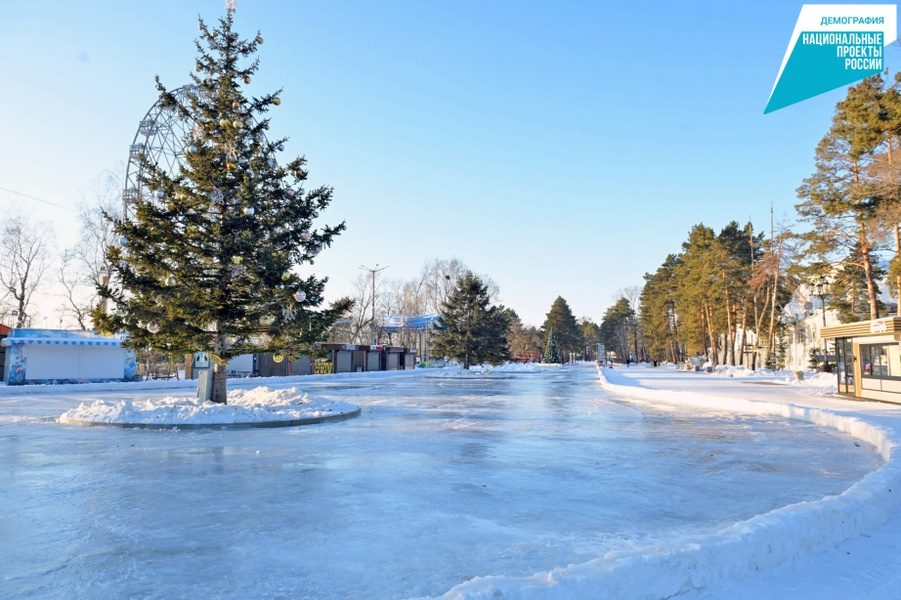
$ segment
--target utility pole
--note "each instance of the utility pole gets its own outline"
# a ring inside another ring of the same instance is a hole
[[[381,267],[381,269],[377,263],[374,268],[369,268],[361,265],[360,268],[371,273],[372,277],[372,307],[371,330],[371,345],[376,345],[376,324],[375,317],[376,295],[376,273],[388,268],[388,266]]]

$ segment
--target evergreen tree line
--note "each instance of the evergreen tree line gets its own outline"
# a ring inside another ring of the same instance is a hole
[[[489,284],[482,278],[467,270],[458,280],[455,288],[449,292],[441,307],[441,316],[435,329],[433,354],[445,356],[460,361],[466,369],[472,364],[485,363],[497,364],[512,359],[540,360],[551,363],[561,363],[595,358],[595,346],[600,338],[600,328],[587,318],[577,321],[568,304],[562,297],[558,297],[552,305],[541,328],[525,325],[513,309],[498,305],[493,306]]]
[[[749,223],[743,227],[733,221],[718,233],[701,223],[693,227],[679,254],[670,254],[656,272],[645,275],[637,318],[622,301],[609,310],[601,327],[624,338],[631,325],[633,340],[642,340],[650,357],[677,362],[691,355],[704,354],[712,364],[774,365],[780,344],[781,309],[799,286],[819,280],[829,285],[825,302],[842,323],[881,318],[888,308],[880,299],[880,282],[896,295],[901,287],[901,155],[901,76],[875,75],[850,88],[845,99],[838,103],[829,129],[815,149],[815,170],[797,189],[796,215],[807,231],[795,232],[785,224],[773,228],[768,238]]]
[[[635,312],[623,299],[609,311],[601,328],[614,330],[623,322],[633,322],[633,344],[642,343],[637,357],[677,362],[693,355],[705,355],[712,364],[745,365],[755,367],[772,354],[778,329],[779,309],[790,297],[789,289],[797,277],[787,275],[784,258],[789,237],[786,233],[766,240],[763,233],[755,233],[752,223],[742,226],[734,220],[718,233],[701,223],[692,227],[680,253],[669,255],[655,273],[645,275],[645,284],[640,293],[640,308]]]

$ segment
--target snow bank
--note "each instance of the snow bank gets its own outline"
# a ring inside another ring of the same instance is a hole
[[[265,387],[258,387],[248,390],[233,390],[229,392],[227,405],[199,401],[190,397],[167,397],[155,400],[125,401],[112,401],[98,400],[91,403],[83,403],[59,417],[59,422],[67,424],[98,424],[143,427],[172,427],[228,425],[299,424],[316,422],[326,419],[359,414],[360,408],[345,402],[320,398],[311,399],[294,388],[275,390]]]
[[[456,365],[437,370],[430,370],[428,377],[449,378],[477,378],[481,379],[490,378],[510,378],[512,373],[540,372],[542,369],[538,363],[521,363],[507,362],[501,365],[479,364],[471,365],[469,370],[463,369],[462,365]]]
[[[769,380],[775,382],[820,389],[834,393],[836,386],[836,374],[832,373],[804,371],[802,380],[797,378],[794,371],[784,370],[776,371],[768,369],[753,370],[742,367],[720,365],[713,369],[712,375],[717,376],[740,378],[746,378],[758,380]]]
[[[541,365],[538,363],[526,363],[506,362],[503,364],[494,366],[490,365],[480,365],[478,368],[485,370],[497,372],[541,372]]]
[[[793,504],[736,524],[704,539],[685,539],[671,547],[651,547],[611,552],[595,560],[526,577],[493,576],[476,578],[455,587],[441,597],[446,600],[514,598],[524,600],[536,598],[654,600],[708,587],[732,579],[739,579],[757,571],[770,569],[800,556],[825,551],[848,539],[874,529],[888,520],[898,509],[901,502],[901,461],[892,456],[897,441],[891,432],[857,418],[789,404],[750,401],[685,392],[652,390],[631,385],[615,385],[607,380],[603,369],[598,369],[604,389],[614,393],[655,403],[673,403],[720,411],[724,410],[797,419],[837,429],[874,446],[887,462],[841,494],[816,501]]]

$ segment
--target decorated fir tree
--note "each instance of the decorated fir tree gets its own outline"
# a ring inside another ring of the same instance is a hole
[[[509,325],[507,313],[503,307],[491,306],[487,285],[471,272],[466,272],[459,280],[456,287],[443,303],[441,318],[436,327],[434,353],[461,361],[465,369],[469,369],[470,365],[486,362],[493,364],[498,364],[509,358],[508,345],[506,335]]]
[[[553,329],[550,329],[547,338],[542,362],[559,364],[563,362],[558,349],[555,333]]]
[[[325,278],[317,278],[306,265],[344,229],[344,225],[314,227],[314,223],[332,199],[332,188],[303,189],[308,176],[305,157],[293,158],[280,165],[277,159],[286,139],[267,140],[268,112],[281,103],[278,92],[252,97],[248,87],[260,63],[254,56],[263,39],[242,40],[233,30],[233,5],[213,30],[201,20],[193,88],[191,94],[173,94],[156,78],[163,108],[195,125],[184,141],[183,163],[175,170],[142,158],[141,194],[129,203],[121,220],[108,215],[119,237],[119,245],[109,248],[108,257],[115,273],[99,293],[114,309],[107,313],[100,305],[92,316],[100,331],[126,333],[128,345],[173,355],[205,350],[215,361],[212,401],[226,403],[226,363],[231,357],[254,352],[277,352],[286,355],[311,346],[349,306],[347,299],[322,308]]]

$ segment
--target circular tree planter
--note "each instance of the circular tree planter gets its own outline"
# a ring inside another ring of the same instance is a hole
[[[64,424],[132,428],[169,429],[228,428],[266,428],[308,425],[358,416],[362,412],[359,407],[341,401],[322,398],[311,398],[293,388],[278,390],[262,387],[249,390],[234,390],[229,393],[228,404],[202,403],[191,397],[171,397],[133,401],[127,400],[112,401],[102,400],[82,404],[60,416],[57,421]]]

